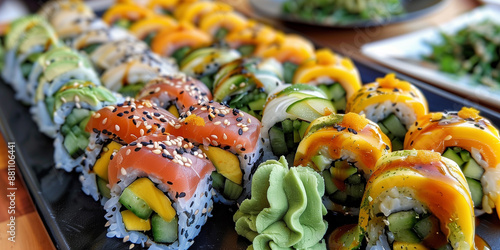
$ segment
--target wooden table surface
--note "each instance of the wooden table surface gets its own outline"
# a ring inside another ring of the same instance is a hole
[[[360,53],[359,48],[367,43],[419,30],[445,22],[477,6],[478,2],[471,0],[447,0],[438,10],[422,17],[407,22],[366,29],[343,29],[323,28],[293,24],[283,24],[288,28],[296,30],[308,37],[321,46],[330,47],[357,60],[365,61],[369,60]],[[0,133],[0,249],[54,249],[54,246],[40,218],[18,171],[16,171],[15,192],[15,236],[15,242],[9,241],[8,226],[10,222],[9,206],[10,200],[8,186],[8,157],[7,144]],[[233,5],[244,14],[253,14],[247,0],[223,0]]]

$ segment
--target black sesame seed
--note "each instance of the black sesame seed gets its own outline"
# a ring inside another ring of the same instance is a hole
[[[136,152],[137,152],[142,149],[138,147],[133,150]]]
[[[241,122],[243,118],[242,117],[238,117],[237,119],[236,117],[236,121]]]
[[[118,117],[122,117],[123,116],[123,112],[122,114],[121,112],[117,114]]]
[[[186,196],[186,193],[184,192],[182,192],[179,194],[179,198],[182,198]]]
[[[238,130],[238,134],[241,135],[243,134],[243,131],[240,127]]]
[[[166,157],[171,160],[175,159],[174,158],[173,156],[169,155]]]
[[[99,130],[95,128],[93,128],[93,132],[95,133],[99,133]]]
[[[173,182],[169,181],[167,181],[167,184],[172,185],[173,185]]]

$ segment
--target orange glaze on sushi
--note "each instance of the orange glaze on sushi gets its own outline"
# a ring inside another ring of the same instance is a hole
[[[133,3],[123,3],[121,4],[117,4],[108,9],[104,14],[102,18],[107,24],[111,25],[120,19],[126,19],[132,21],[136,21],[148,18],[154,16],[154,12],[148,9]]]
[[[130,143],[140,137],[145,135],[152,134],[158,131],[167,132],[174,130],[176,118],[172,114],[165,110],[155,107],[150,101],[144,100],[140,101],[130,100],[121,104],[112,106],[108,106],[94,113],[87,124],[86,129],[87,132],[105,133],[111,138],[117,141],[125,143]]]
[[[184,138],[166,134],[156,134],[142,137],[126,146],[121,148],[113,157],[109,165],[108,172],[109,182],[111,189],[117,182],[128,174],[136,170],[140,177],[149,176],[156,178],[169,187],[169,193],[174,197],[184,197],[188,199],[194,194],[200,181],[208,174],[215,170],[213,165],[199,148],[184,140]]]
[[[245,17],[238,13],[232,11],[230,12],[224,11],[220,12],[213,12],[206,15],[200,20],[199,27],[201,30],[213,36],[214,36],[219,29],[224,28],[230,32],[234,31],[238,31],[245,28],[247,21]]]
[[[169,99],[176,103],[178,108],[182,111],[187,107],[197,104],[201,104],[208,103],[212,98],[212,94],[206,85],[202,82],[194,78],[181,74],[176,74],[178,75],[159,77],[148,82],[138,95],[136,99],[143,100],[149,100],[155,103],[161,107],[165,107],[166,103],[158,103],[158,101]]]
[[[377,78],[375,82],[364,85],[357,91],[358,92],[347,101],[346,112],[350,112],[359,113],[363,111],[369,106],[383,103],[387,101],[394,103],[404,103],[415,112],[417,118],[428,113],[428,104],[423,94],[414,86],[408,82],[397,79],[394,74],[389,74],[382,78]]]
[[[221,2],[203,1],[199,1],[197,2],[180,4],[174,12],[174,17],[181,22],[182,21],[197,25],[203,16],[209,13],[217,11],[231,11],[234,9],[229,5]]]
[[[307,61],[301,65],[294,74],[293,83],[309,83],[316,80],[319,77],[327,77],[331,79],[335,82],[339,82],[346,92],[346,99],[348,99],[358,91],[361,87],[361,80],[358,71],[350,59],[336,54],[328,49],[321,49],[316,51],[315,55],[316,59]],[[315,83],[316,85],[320,83]]]
[[[177,49],[188,46],[192,49],[207,46],[211,43],[212,39],[208,34],[196,28],[188,23],[180,23],[174,28],[169,28],[161,30],[154,38],[151,43],[151,47],[152,51],[162,56],[169,56],[173,54]]]
[[[463,242],[466,242],[473,250],[474,242],[474,220],[475,220],[471,196],[464,176],[457,165],[449,159],[442,157],[439,153],[425,150],[408,150],[406,151],[397,151],[383,156],[377,163],[376,170],[368,181],[364,195],[359,217],[359,225],[364,232],[366,232],[369,219],[373,216],[372,211],[375,201],[382,193],[395,187],[399,188],[408,187],[414,191],[415,199],[423,203],[440,221],[440,227],[442,232],[448,237],[451,230],[462,232],[464,237]],[[457,227],[449,227],[450,223],[456,223]]]
[[[286,62],[290,62],[299,65],[306,61],[306,60],[314,58],[314,47],[312,43],[308,40],[300,36],[293,34],[288,34],[286,35],[278,35],[272,43],[260,46],[256,48],[255,55],[259,57],[267,58],[271,57],[282,63]]]
[[[244,29],[232,31],[226,35],[225,40],[231,48],[237,48],[244,45],[248,45],[263,46],[272,43],[277,37],[279,33],[272,28],[266,25],[260,23],[254,20],[248,20]]]
[[[149,18],[139,20],[130,26],[129,31],[136,37],[141,40],[142,40],[148,36],[148,34],[158,32],[163,29],[171,29],[175,28],[178,24],[176,20],[171,17],[167,16],[154,16]]]
[[[256,147],[258,143],[260,133],[261,125],[260,121],[256,118],[242,111],[228,107],[216,102],[212,102],[207,104],[191,106],[188,111],[182,113],[179,120],[180,126],[175,133],[183,136],[194,142],[205,145],[219,146],[226,149],[231,149],[236,153],[241,153],[252,152]]]
[[[340,159],[342,155],[343,151],[348,151],[358,159],[356,166],[365,173],[370,175],[374,172],[376,163],[379,158],[391,150],[391,144],[389,139],[380,129],[377,125],[364,117],[354,113],[349,113],[345,115],[337,114],[319,118],[313,121],[308,128],[306,135],[299,145],[295,156],[294,165],[308,166],[318,171],[320,171],[314,164],[311,158],[317,155],[321,151],[327,148],[329,158],[334,159]]]

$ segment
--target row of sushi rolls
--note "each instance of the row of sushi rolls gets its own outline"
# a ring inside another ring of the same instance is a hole
[[[120,0],[99,17],[85,3],[77,1],[49,1],[37,13],[14,20],[2,37],[2,77],[15,91],[15,98],[30,108],[30,112],[40,131],[53,139],[55,168],[79,172],[83,192],[101,204],[105,212],[107,237],[123,238],[124,242],[152,249],[188,249],[212,213],[215,202],[232,207],[236,233],[247,239],[251,249],[488,249],[487,244],[475,235],[476,216],[493,213],[500,205],[500,132],[474,108],[465,107],[456,111],[429,112],[426,99],[415,86],[390,74],[363,85],[357,69],[351,60],[326,49],[316,49],[310,41],[298,35],[287,34],[239,14],[230,6],[222,2],[182,0]],[[328,229],[327,213],[358,218],[358,223],[337,228],[329,235],[325,235]]]

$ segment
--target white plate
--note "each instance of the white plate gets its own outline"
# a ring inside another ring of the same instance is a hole
[[[478,83],[466,76],[458,76],[442,72],[428,66],[431,64],[423,61],[422,56],[431,54],[431,48],[428,43],[435,43],[441,40],[440,32],[453,33],[470,24],[477,23],[487,19],[500,23],[500,8],[490,5],[485,5],[458,17],[447,23],[435,27],[364,45],[361,49],[363,54],[387,66],[430,82],[434,83],[443,88],[457,92],[473,101],[480,101],[485,102],[497,108],[500,108],[500,89],[493,89]]]

